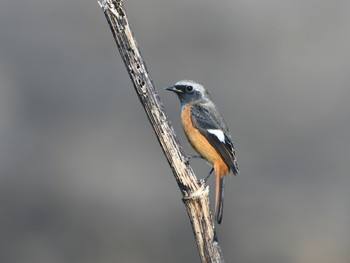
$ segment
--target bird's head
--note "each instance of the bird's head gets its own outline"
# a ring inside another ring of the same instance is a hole
[[[204,86],[198,83],[191,80],[182,80],[178,82],[173,86],[165,88],[167,90],[175,92],[178,96],[182,105],[187,105],[193,103],[205,103],[209,101],[210,101],[210,95],[208,91],[204,88]]]

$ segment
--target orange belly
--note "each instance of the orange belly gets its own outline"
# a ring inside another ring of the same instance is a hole
[[[191,116],[190,111],[192,105],[189,105],[182,113],[182,124],[186,135],[189,142],[196,152],[197,152],[202,156],[209,162],[214,166],[214,169],[217,176],[223,176],[229,174],[230,170],[229,168],[215,149],[208,141],[199,131],[199,130],[194,127]]]

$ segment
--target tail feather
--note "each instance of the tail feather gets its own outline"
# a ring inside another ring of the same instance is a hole
[[[223,215],[224,194],[224,190],[225,178],[222,176],[220,176],[216,175],[216,190],[215,209],[215,219],[219,225],[221,223]]]

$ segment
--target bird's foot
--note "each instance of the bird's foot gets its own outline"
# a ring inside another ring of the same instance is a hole
[[[197,183],[202,186],[206,184],[205,180],[203,179],[199,179],[198,178]]]

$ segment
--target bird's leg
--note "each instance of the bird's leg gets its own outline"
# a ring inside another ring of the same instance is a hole
[[[214,166],[213,169],[212,167],[209,173],[205,179],[204,178],[204,182],[205,184],[214,170]]]
[[[186,164],[189,164],[190,159],[194,158],[199,159],[206,159],[202,156],[198,155],[187,155],[186,158]],[[203,182],[202,183],[204,182],[204,184],[206,183],[210,176],[213,172],[214,171],[214,167],[212,167],[209,173],[205,178],[204,180],[202,179],[199,180]]]
[[[200,159],[204,159],[204,157],[199,155],[187,155],[187,158],[191,159],[192,158]]]
[[[194,158],[199,159],[203,159],[205,158],[199,155],[187,155],[186,158],[186,164],[189,164],[190,160],[190,159]]]
[[[205,185],[210,176],[213,172],[214,171],[214,167],[213,169],[212,167],[208,175],[203,179],[199,179],[198,181],[202,186]]]

